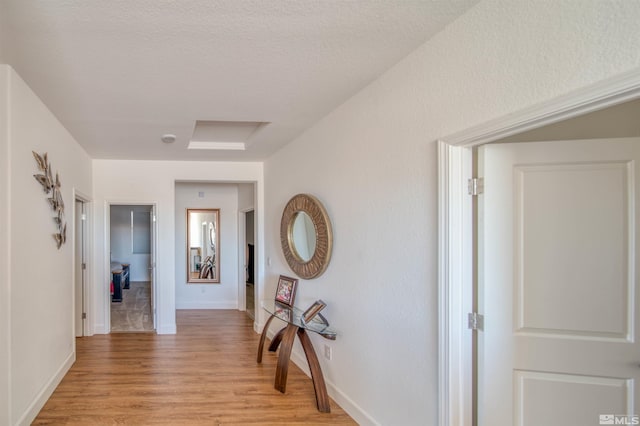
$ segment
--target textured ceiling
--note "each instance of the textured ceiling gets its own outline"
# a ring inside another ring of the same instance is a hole
[[[258,160],[266,158],[351,96],[474,5],[478,0],[225,0],[54,0],[0,0],[0,59],[14,67],[93,158],[216,160]],[[186,149],[197,120],[206,121],[249,121],[270,123],[248,137],[246,151],[195,151]],[[161,143],[160,136],[171,132],[178,137],[174,144]]]

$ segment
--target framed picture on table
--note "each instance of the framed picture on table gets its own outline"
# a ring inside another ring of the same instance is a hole
[[[326,303],[321,300],[318,300],[312,304],[304,313],[302,317],[305,323],[307,323],[317,316],[320,318],[323,323],[326,323],[326,319],[320,314],[320,311],[326,307]]]
[[[280,274],[276,291],[275,301],[288,306],[293,307],[298,280],[294,278],[287,277]]]

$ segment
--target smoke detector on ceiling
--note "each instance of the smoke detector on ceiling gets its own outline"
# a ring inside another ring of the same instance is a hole
[[[162,142],[167,143],[167,144],[175,142],[176,138],[177,137],[173,134],[164,134],[161,138]]]

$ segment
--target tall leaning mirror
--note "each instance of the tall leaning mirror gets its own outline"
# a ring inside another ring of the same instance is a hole
[[[314,197],[308,194],[297,194],[287,204],[282,215],[280,234],[282,248],[286,260],[291,269],[300,277],[304,279],[311,279],[320,276],[326,269],[330,260],[332,248],[332,230],[331,223],[323,205]]]
[[[187,209],[186,231],[187,239],[187,283],[220,283],[220,269],[219,265],[220,253],[220,240],[219,229],[220,209]]]

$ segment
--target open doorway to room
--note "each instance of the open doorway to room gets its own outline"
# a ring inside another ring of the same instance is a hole
[[[640,158],[640,128],[637,124],[640,101],[636,99],[483,144],[472,151],[478,178],[491,183],[473,201],[478,213],[474,225],[477,230],[477,283],[474,289],[478,314],[491,317],[483,330],[476,332],[477,341],[475,362],[478,424],[506,425],[513,418],[524,419],[525,423],[542,424],[541,416],[551,419],[571,419],[571,423],[586,424],[603,413],[622,411],[628,400],[598,378],[617,376],[622,383],[637,383],[640,375],[634,361],[639,349],[632,332],[639,311],[633,296],[637,291],[637,282],[628,271],[637,269],[637,257],[633,256],[638,218],[629,207],[638,204],[638,195],[633,190],[640,182],[632,167]],[[498,398],[500,386],[514,392],[513,401]],[[558,359],[580,359],[587,352],[590,356],[577,365],[574,361],[562,366]],[[638,384],[631,386],[633,405],[638,403]],[[556,391],[566,386],[571,386],[571,397]],[[546,406],[544,412],[522,408]]]
[[[255,249],[255,218],[254,209],[244,212],[244,258],[245,280],[245,305],[247,315],[253,319],[255,319]]]
[[[110,332],[153,332],[155,328],[153,312],[153,285],[155,232],[154,205],[111,205],[109,209],[110,265],[111,288],[110,307]]]
[[[638,403],[604,380],[613,368],[622,387],[638,381],[636,365],[627,359],[635,354],[633,331],[637,317],[637,280],[628,279],[629,271],[637,270],[633,254],[637,216],[628,206],[637,205],[637,181],[632,170],[639,144],[640,128],[636,125],[640,94],[637,76],[630,80],[613,80],[577,94],[572,94],[445,139],[440,145],[441,219],[441,254],[440,291],[442,352],[441,363],[441,393],[441,424],[493,424],[512,424],[514,418],[540,425],[540,416],[555,419],[571,418],[570,423],[586,424],[603,412]],[[552,363],[563,357],[575,361],[576,345],[580,354],[589,353],[588,362],[558,366]],[[493,404],[502,391],[491,384],[505,383],[514,398]],[[569,268],[572,256],[579,257],[579,267],[567,272],[551,268]],[[597,262],[575,249],[592,249]],[[500,258],[504,241],[515,249]],[[510,205],[505,217],[495,220],[504,205]],[[523,410],[551,401],[543,410]],[[603,308],[579,312],[591,303]],[[612,238],[618,251],[605,247]],[[638,396],[637,386],[629,387],[630,393]],[[559,324],[568,317],[575,325]],[[571,385],[571,393],[557,392]],[[543,236],[552,239],[552,243],[539,241]],[[579,293],[569,291],[578,282]],[[470,311],[468,324],[460,322]],[[502,283],[499,292],[494,292],[496,282]],[[606,216],[609,211],[616,213],[614,220]],[[588,188],[588,193],[580,194],[580,188]],[[602,237],[590,237],[597,230]],[[615,302],[604,299],[617,295]],[[553,172],[553,180],[544,181]],[[558,201],[549,207],[551,198]],[[614,180],[609,177],[620,170]],[[615,326],[609,325],[620,316]]]
[[[256,182],[182,181],[175,181],[175,239],[176,243],[175,294],[176,309],[230,309],[245,310],[246,299],[255,300],[255,293],[260,284],[257,269],[257,223],[249,233],[249,242],[254,248],[253,286],[248,296],[246,290],[248,249],[245,234],[245,213],[250,211],[257,222],[258,214],[256,203]],[[203,259],[198,243],[198,235],[187,234],[189,212],[195,209],[213,209],[218,212],[218,223],[215,227],[219,245],[216,249],[216,270],[219,275],[219,280],[193,280],[189,278],[193,270],[198,270],[198,259]]]

